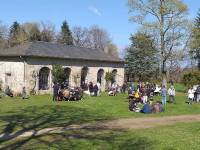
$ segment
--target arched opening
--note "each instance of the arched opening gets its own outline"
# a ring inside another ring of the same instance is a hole
[[[64,68],[65,79],[65,83],[66,85],[64,86],[69,86],[70,82],[71,68],[67,67],[68,68]]]
[[[104,78],[104,70],[103,69],[99,69],[97,73],[97,82],[98,82],[102,85]]]
[[[39,74],[39,90],[48,90],[49,88],[49,79],[50,69],[48,67],[44,67],[40,69]]]
[[[112,79],[111,84],[115,83],[117,78],[117,69],[113,69],[112,74],[113,74],[113,78]]]
[[[80,84],[82,85],[80,85],[82,89],[87,90],[87,84],[88,80],[87,82],[88,69],[89,70],[87,66],[86,66],[82,68],[81,73],[81,80]]]

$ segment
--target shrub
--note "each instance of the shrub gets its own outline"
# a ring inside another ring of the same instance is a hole
[[[182,81],[184,84],[185,85],[188,87],[190,87],[194,85],[200,84],[200,72],[196,71],[197,72],[190,72],[183,75],[183,81]]]
[[[64,70],[61,65],[53,65],[52,71],[53,79],[54,84],[56,82],[60,83],[60,84],[64,82],[66,78],[65,75]]]

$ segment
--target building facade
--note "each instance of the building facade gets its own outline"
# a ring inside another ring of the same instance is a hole
[[[53,43],[41,42],[33,42],[31,43],[26,43],[22,45],[7,49],[0,50],[0,84],[2,89],[5,89],[8,85],[12,91],[17,94],[21,93],[23,87],[27,87],[26,88],[28,92],[34,92],[37,94],[46,94],[51,92],[53,84],[52,77],[52,66],[56,64],[61,65],[65,72],[66,78],[69,82],[69,86],[81,86],[81,84],[91,82],[95,83],[99,82],[101,85],[101,89],[104,90],[106,83],[105,76],[106,72],[113,72],[114,76],[114,82],[119,85],[122,85],[124,81],[124,61],[120,59],[105,53],[101,50],[76,47]]]

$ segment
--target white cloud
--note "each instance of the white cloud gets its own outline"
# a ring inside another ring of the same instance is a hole
[[[89,6],[88,9],[89,10],[96,15],[100,17],[102,16],[102,14],[97,8],[93,6]]]

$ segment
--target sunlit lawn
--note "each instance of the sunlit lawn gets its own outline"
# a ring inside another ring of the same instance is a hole
[[[167,104],[166,111],[162,113],[146,115],[139,113],[130,112],[128,109],[128,99],[126,99],[127,95],[120,94],[115,97],[108,97],[105,93],[100,97],[85,97],[85,100],[74,102],[61,101],[63,102],[53,102],[51,96],[47,95],[39,96],[34,96],[27,100],[23,100],[20,98],[6,98],[0,99],[0,129],[1,133],[8,133],[26,131],[32,129],[38,130],[47,127],[66,126],[66,127],[72,124],[81,124],[93,122],[110,120],[119,118],[132,117],[147,117],[152,116],[156,117],[173,115],[194,114],[200,114],[200,104],[189,105],[185,102],[187,99],[185,94],[180,92],[185,91],[185,87],[178,85],[176,86],[178,91],[175,104]],[[40,137],[33,137],[15,143],[7,148],[14,148],[16,149],[25,146],[24,149],[41,147],[41,149],[47,149],[49,145],[53,149],[72,149],[126,149],[126,148],[133,149],[134,146],[141,149],[154,149],[154,145],[156,149],[165,148],[170,143],[176,147],[178,147],[186,149],[188,145],[185,147],[180,144],[182,143],[186,144],[185,140],[196,146],[196,144],[191,136],[194,131],[196,138],[200,138],[197,134],[200,129],[197,123],[192,123],[185,125],[178,125],[171,127],[164,128],[139,130],[123,131],[116,131],[112,130],[102,131],[94,130],[96,131],[87,131],[81,130],[76,133],[67,132],[62,134],[48,135]],[[73,135],[81,135],[80,138],[63,136],[72,134]],[[0,144],[5,145],[8,143],[4,141]],[[155,100],[160,100],[160,97],[155,97]],[[47,143],[43,141],[56,141]],[[181,142],[177,141],[177,138],[180,138]],[[40,143],[37,145],[32,143]],[[169,146],[168,149],[172,149]]]

